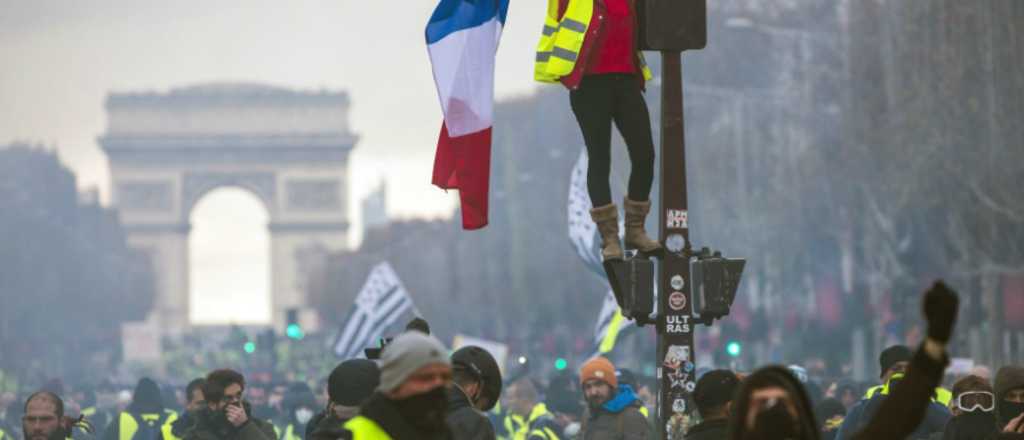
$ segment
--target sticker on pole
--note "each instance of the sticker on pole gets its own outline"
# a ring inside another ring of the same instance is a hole
[[[685,281],[681,275],[674,275],[670,280],[670,286],[675,290],[682,290],[685,285]]]
[[[666,247],[670,252],[675,253],[680,253],[684,250],[686,243],[684,237],[680,234],[670,234],[666,240]]]
[[[672,408],[673,412],[678,413],[682,413],[686,411],[686,403],[684,399],[675,399],[673,402]]]
[[[672,229],[688,229],[688,212],[685,210],[678,210],[670,209],[666,211],[666,227]]]
[[[686,305],[686,300],[685,295],[681,292],[677,291],[671,293],[668,299],[669,303],[669,306],[672,310],[679,311],[684,309]]]

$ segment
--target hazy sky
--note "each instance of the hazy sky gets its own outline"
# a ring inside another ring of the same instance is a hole
[[[339,0],[163,0],[0,0],[0,145],[16,140],[42,143],[57,148],[63,161],[78,175],[80,188],[99,186],[105,201],[109,194],[106,161],[95,139],[105,131],[104,99],[109,91],[164,90],[211,81],[252,81],[293,88],[345,90],[351,94],[351,125],[361,138],[351,160],[351,220],[359,228],[358,201],[384,177],[389,181],[389,212],[398,217],[448,215],[455,199],[429,184],[434,150],[441,117],[422,33],[436,0],[367,1]],[[513,1],[498,56],[497,97],[528,93],[536,87],[532,80],[533,50],[541,29],[545,4],[543,0]],[[230,203],[193,215],[195,222],[213,221],[236,208]],[[238,264],[255,268],[256,259]],[[263,314],[255,309],[251,318]]]
[[[104,98],[109,91],[165,90],[208,81],[253,81],[294,88],[345,90],[352,95],[352,127],[362,137],[352,158],[352,198],[358,199],[383,177],[389,180],[390,211],[401,216],[448,213],[453,200],[429,185],[433,153],[441,118],[422,33],[436,0],[368,1],[338,0],[203,0],[148,1],[144,0],[0,0],[0,104],[0,144],[15,140],[38,141],[58,148],[63,159],[78,174],[81,187],[100,186],[106,197],[107,173],[105,158],[94,139],[105,131]],[[532,60],[545,6],[542,0],[513,1],[498,61],[498,97],[532,91]]]

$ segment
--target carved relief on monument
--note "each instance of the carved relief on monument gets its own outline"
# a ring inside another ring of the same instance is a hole
[[[165,212],[173,211],[173,184],[169,181],[137,180],[131,181],[121,181],[116,184],[116,191],[118,202],[118,207],[123,210],[130,211]]]
[[[237,186],[250,190],[264,202],[268,211],[273,211],[276,198],[275,174],[267,172],[254,172],[244,173],[186,173],[183,178],[182,199],[185,210],[183,214],[187,216],[189,212],[203,195],[212,190],[220,187]]]
[[[313,211],[334,211],[341,208],[340,183],[337,179],[291,179],[286,182],[286,207],[290,210]]]

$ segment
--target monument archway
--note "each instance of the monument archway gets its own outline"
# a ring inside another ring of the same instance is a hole
[[[349,96],[341,92],[303,92],[256,84],[213,83],[172,90],[166,93],[113,93],[107,98],[108,130],[98,139],[109,161],[113,204],[118,208],[130,244],[150,256],[155,272],[157,298],[150,318],[169,331],[179,331],[189,326],[189,215],[202,196],[214,189],[233,186],[248,189],[262,201],[269,215],[272,321],[279,329],[289,309],[309,311],[305,295],[307,276],[318,257],[347,248],[348,216],[348,158],[358,139],[348,127]]]

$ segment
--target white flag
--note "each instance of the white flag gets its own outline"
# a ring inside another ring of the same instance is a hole
[[[334,348],[335,354],[344,359],[354,358],[361,355],[363,349],[370,347],[381,337],[386,329],[413,307],[412,301],[393,268],[386,262],[382,262],[373,268],[364,285],[355,300],[352,311],[335,341]]]

